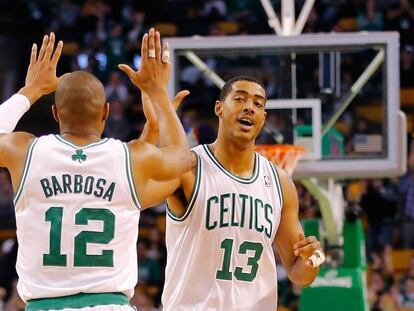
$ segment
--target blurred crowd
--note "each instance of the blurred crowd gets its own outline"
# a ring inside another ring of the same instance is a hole
[[[93,0],[31,0],[0,0],[0,41],[4,47],[0,52],[0,98],[7,99],[23,82],[31,42],[39,42],[43,34],[53,30],[66,45],[59,68],[60,73],[76,70],[86,70],[97,76],[104,84],[111,111],[104,135],[126,141],[138,137],[145,123],[139,92],[127,82],[116,67],[119,63],[127,63],[137,68],[140,60],[140,38],[150,27],[155,26],[165,36],[219,36],[243,34],[272,34],[260,1],[244,0],[158,0],[145,1]],[[414,307],[414,144],[409,145],[407,174],[399,178],[343,181],[347,212],[358,216],[363,222],[366,233],[366,248],[369,261],[368,294],[371,310],[407,310]],[[394,30],[400,33],[401,51],[400,75],[402,88],[414,88],[414,0],[320,0],[315,3],[304,29],[304,33],[355,31],[373,31]],[[137,248],[139,264],[139,284],[132,302],[142,311],[160,310],[160,301],[166,256],[165,243],[165,207],[161,205],[142,213]],[[179,113],[191,145],[214,142],[216,125],[211,104],[218,98],[218,90],[202,77],[191,64],[183,62],[179,79],[180,87],[191,90],[191,99]],[[0,169],[0,310],[24,310],[24,305],[17,296],[15,264],[17,248],[14,232],[15,228],[13,200],[13,191],[7,171]],[[359,133],[377,133],[383,131],[378,123],[352,114],[345,122],[348,128],[345,144],[346,153],[352,153],[352,138]],[[296,311],[301,288],[291,286],[276,253],[280,296],[279,304]],[[320,218],[318,203],[299,182],[297,188],[299,197],[301,219]],[[322,94],[318,86],[300,80],[301,72],[318,76],[316,66],[298,68],[300,97],[314,97]],[[22,128],[37,135],[57,130],[56,125],[40,117],[33,120],[24,120]],[[274,74],[266,73],[260,77],[265,84],[269,97],[274,98],[284,95]],[[352,71],[361,64],[351,63],[341,73],[342,88],[349,88],[360,72]],[[406,270],[396,269],[392,254],[397,249],[411,249],[413,255],[406,258]],[[381,100],[375,97],[381,87],[381,81],[374,79],[368,85],[364,96],[374,102]],[[233,73],[231,66],[219,66],[211,59],[210,66],[218,69],[225,79]],[[275,116],[269,115],[270,127],[281,121]],[[271,0],[275,10],[280,11],[280,0]],[[46,111],[36,107],[38,115]],[[51,99],[47,97],[43,102],[50,103]],[[298,7],[304,1],[296,1]]]

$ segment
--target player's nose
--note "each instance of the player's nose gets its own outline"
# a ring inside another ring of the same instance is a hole
[[[243,109],[244,112],[254,113],[254,104],[252,99],[248,99],[247,101],[246,99]]]

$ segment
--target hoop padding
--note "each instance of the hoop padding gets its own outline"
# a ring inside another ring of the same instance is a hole
[[[256,145],[255,150],[262,155],[285,170],[291,176],[300,159],[307,153],[305,148],[301,146],[284,144],[283,145],[277,144],[272,145]]]

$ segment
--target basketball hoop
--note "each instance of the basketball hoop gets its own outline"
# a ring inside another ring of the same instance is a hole
[[[284,145],[276,144],[273,145],[268,144],[264,145],[256,145],[255,150],[266,158],[285,170],[291,176],[299,161],[306,153],[306,149],[302,146],[294,145],[282,144]]]

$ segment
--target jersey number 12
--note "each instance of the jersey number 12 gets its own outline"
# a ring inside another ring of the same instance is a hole
[[[102,244],[108,244],[114,238],[115,220],[115,216],[109,209],[83,208],[75,215],[75,225],[87,225],[89,220],[103,221],[103,231],[82,231],[74,237],[74,257],[73,261],[75,267],[113,267],[113,250],[103,250],[100,255],[91,255],[87,254],[87,243]],[[67,266],[67,255],[61,253],[62,227],[63,207],[50,207],[45,214],[45,220],[50,223],[50,235],[49,254],[43,254],[43,266]]]

